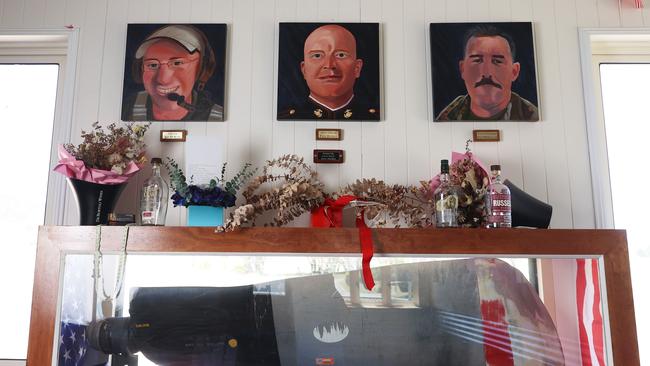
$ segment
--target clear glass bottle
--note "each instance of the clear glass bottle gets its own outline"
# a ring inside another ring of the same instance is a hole
[[[486,227],[491,228],[510,228],[512,225],[511,210],[511,194],[509,188],[501,182],[501,172],[500,165],[491,165],[492,178],[487,188],[486,196],[487,222]]]
[[[162,177],[160,172],[162,163],[161,158],[151,158],[152,170],[152,176],[145,182],[140,194],[140,211],[141,225],[151,225],[164,226],[165,222],[168,203],[168,185]]]
[[[441,163],[440,184],[434,192],[435,214],[435,223],[436,227],[441,228],[458,227],[457,221],[458,209],[458,204],[459,200],[457,187],[452,184],[450,180],[448,160],[444,159]]]

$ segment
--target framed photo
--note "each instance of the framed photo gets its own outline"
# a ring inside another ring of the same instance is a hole
[[[376,121],[380,120],[380,76],[379,23],[280,23],[279,30],[277,120],[307,120]]]
[[[128,24],[127,33],[121,118],[125,121],[224,121],[224,104],[227,24]]]
[[[492,23],[430,23],[430,40],[432,81],[433,113],[434,121],[538,121],[540,117],[534,46],[533,27],[531,22]]]

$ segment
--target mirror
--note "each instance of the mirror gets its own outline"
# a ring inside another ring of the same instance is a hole
[[[580,363],[583,343],[580,332],[586,319],[591,320],[602,348],[604,336],[599,259],[574,256],[511,257],[428,255],[377,256],[371,261],[375,287],[367,290],[360,272],[361,257],[352,255],[289,255],[206,253],[179,254],[105,254],[98,258],[91,254],[67,254],[64,258],[57,351],[58,364],[96,365],[110,360],[111,365],[397,365],[559,365]]]

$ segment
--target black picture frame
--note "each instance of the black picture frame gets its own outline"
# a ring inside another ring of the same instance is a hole
[[[214,71],[205,84],[203,91],[208,93],[210,100],[221,109],[220,117],[212,118],[197,118],[179,119],[183,121],[206,121],[210,120],[219,121],[225,120],[224,104],[225,100],[225,87],[227,51],[227,24],[221,24],[171,23],[167,24],[159,23],[149,23],[145,24],[128,24],[125,57],[123,85],[121,117],[123,121],[134,121],[130,117],[134,99],[136,94],[144,91],[144,87],[137,77],[138,70],[134,67],[136,50],[147,38],[156,31],[166,26],[175,25],[191,26],[203,33],[213,51],[215,59]],[[144,118],[148,121],[159,121],[152,118]]]
[[[467,23],[430,23],[429,31],[432,93],[432,103],[433,119],[437,122],[446,120],[440,118],[440,113],[458,97],[467,94],[467,89],[460,73],[459,61],[463,59],[464,55],[465,39],[469,32],[479,26],[492,26],[509,35],[514,43],[516,50],[515,62],[519,62],[521,66],[519,76],[512,84],[512,91],[516,93],[536,107],[536,117],[520,119],[510,119],[520,121],[538,121],[540,109],[534,41],[534,33],[533,22],[469,22]],[[462,121],[480,121],[484,119],[470,118],[457,120]],[[506,120],[502,118],[495,118],[496,122]]]
[[[330,120],[353,121],[379,121],[381,116],[380,73],[380,23],[286,23],[279,23],[278,63],[277,80],[277,120]],[[359,77],[354,84],[354,98],[350,105],[355,104],[348,110],[352,113],[345,113],[347,108],[336,115],[318,112],[323,109],[308,103],[309,89],[302,74],[300,64],[304,58],[303,52],[305,40],[315,30],[320,27],[329,24],[337,25],[343,27],[353,34],[356,40],[357,52],[357,58],[363,59],[363,66]]]

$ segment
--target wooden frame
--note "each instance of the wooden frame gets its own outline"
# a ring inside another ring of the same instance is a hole
[[[625,232],[618,230],[584,230],[454,229],[439,230],[425,229],[372,229],[375,254],[421,254],[505,256],[509,255],[542,256],[575,256],[599,258],[605,277],[609,325],[614,365],[635,366],[639,361],[628,253]],[[359,232],[355,229],[271,228],[249,228],[230,233],[215,233],[214,228],[200,227],[131,227],[128,242],[128,253],[162,252],[267,253],[360,253]],[[66,254],[83,252],[90,253],[94,252],[97,229],[91,226],[81,227],[41,227],[39,231],[27,365],[49,365],[52,359],[61,265]],[[116,252],[120,250],[125,227],[103,227],[102,232],[102,252]]]

